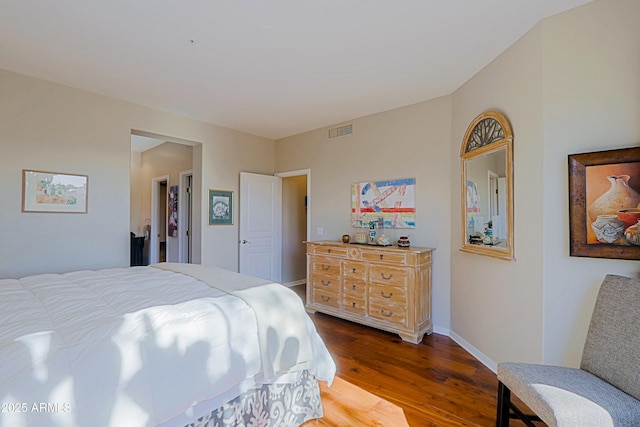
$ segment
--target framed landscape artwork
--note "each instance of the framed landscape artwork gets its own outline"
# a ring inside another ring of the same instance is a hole
[[[88,183],[88,175],[82,175],[52,172],[29,170],[22,170],[22,212],[74,213],[87,213]]]
[[[569,155],[569,212],[570,234],[570,256],[640,260],[640,185],[640,148],[631,148]]]

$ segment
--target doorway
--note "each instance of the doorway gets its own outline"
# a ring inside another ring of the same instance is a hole
[[[310,194],[310,169],[278,173],[274,175],[264,175],[241,172],[239,202],[239,272],[280,282],[286,286],[293,286],[306,283],[306,247],[304,242],[309,239],[311,199]],[[274,186],[280,187],[274,192]]]
[[[185,263],[192,263],[193,246],[192,241],[193,214],[192,211],[192,197],[193,171],[180,172],[180,189],[178,197],[179,229],[179,257],[178,262]]]
[[[288,286],[294,286],[306,283],[306,246],[304,242],[309,240],[310,220],[310,169],[275,174],[282,178],[282,283]]]
[[[494,236],[505,240],[507,236],[506,234],[507,226],[506,221],[507,217],[506,206],[506,177],[501,177],[496,173],[490,170],[488,172],[489,202],[489,218],[492,222]]]
[[[168,184],[169,176],[165,176],[157,177],[152,180],[151,199],[151,232],[150,239],[149,262],[151,264],[167,261],[167,249],[166,245],[167,239],[167,214]]]
[[[200,209],[202,204],[201,189],[201,163],[202,149],[200,143],[141,131],[131,130],[130,214],[130,230],[132,236],[144,236],[143,257],[143,265],[162,261],[173,262],[200,262],[200,223],[202,216]]]

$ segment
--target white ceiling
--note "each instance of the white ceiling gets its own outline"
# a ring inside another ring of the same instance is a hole
[[[274,139],[347,121],[358,117],[450,94],[542,19],[592,0],[178,0],[2,0],[0,7],[0,68],[94,92]]]
[[[153,148],[166,142],[165,140],[132,134],[131,137],[131,151],[136,152],[143,152]]]

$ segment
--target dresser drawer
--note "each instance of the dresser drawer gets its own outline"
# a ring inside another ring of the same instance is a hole
[[[343,298],[343,302],[342,306],[343,310],[353,313],[356,313],[362,315],[366,315],[366,300],[363,298],[356,297],[349,295],[345,295]]]
[[[343,288],[343,293],[351,295],[355,297],[360,297],[364,299],[366,296],[366,290],[367,286],[366,282],[362,281],[345,279],[343,282],[342,290]]]
[[[382,283],[393,286],[406,288],[410,276],[410,272],[408,268],[394,267],[381,264],[371,264],[369,267],[369,281],[371,282]]]
[[[406,310],[404,307],[392,305],[378,305],[370,302],[368,312],[369,316],[382,321],[389,323],[403,326],[407,326],[407,315]]]
[[[370,283],[369,286],[369,291],[368,298],[373,303],[384,305],[394,304],[403,306],[407,304],[407,294],[405,289],[392,286],[388,286]]]
[[[369,261],[379,261],[391,263],[404,265],[407,261],[406,257],[406,253],[402,252],[387,251],[381,250],[372,251],[368,250],[363,250],[361,253],[361,259]]]
[[[314,288],[312,292],[312,303],[322,305],[329,307],[340,308],[340,301],[338,293],[330,292],[320,289]]]
[[[339,257],[347,257],[347,248],[345,247],[334,246],[324,245],[313,245],[312,248],[313,248],[311,253],[319,255],[327,255]]]
[[[311,274],[318,274],[327,275],[340,276],[341,268],[341,264],[339,259],[334,259],[326,257],[314,257],[316,256],[310,258],[310,270]]]
[[[329,291],[330,292],[339,293],[340,288],[341,280],[339,276],[331,276],[319,274],[315,275],[315,273],[311,278],[311,283],[313,290]]]
[[[365,280],[366,276],[366,264],[361,262],[353,261],[342,261],[342,273],[344,278],[349,279],[361,280]]]

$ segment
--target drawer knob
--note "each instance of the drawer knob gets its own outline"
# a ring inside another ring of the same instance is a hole
[[[382,260],[384,255],[385,254],[380,254],[379,256],[380,260]]]
[[[356,303],[354,302],[352,302],[352,307],[355,308],[356,307]]]
[[[389,276],[385,276],[384,272],[382,272],[380,273],[382,278],[386,280],[388,280],[392,279],[393,275],[393,274],[392,272]]]
[[[323,302],[327,302],[330,301],[331,298],[326,296],[321,296],[321,298]]]
[[[330,254],[331,253],[331,249],[328,249],[328,253]]]
[[[383,298],[387,298],[387,299],[392,297],[393,295],[393,293],[392,292],[387,295],[386,295],[384,291],[382,291],[380,292]]]
[[[387,311],[383,309],[381,309],[381,314],[385,317],[391,317],[393,315],[393,311]]]
[[[331,280],[326,281],[323,279],[322,278],[321,283],[324,286],[329,286],[331,284]]]
[[[322,270],[327,271],[332,267],[329,265],[322,264],[321,267]]]
[[[353,268],[352,271],[354,273],[356,273],[356,268]]]
[[[356,285],[352,285],[352,289],[355,290],[356,290],[357,286]]]

